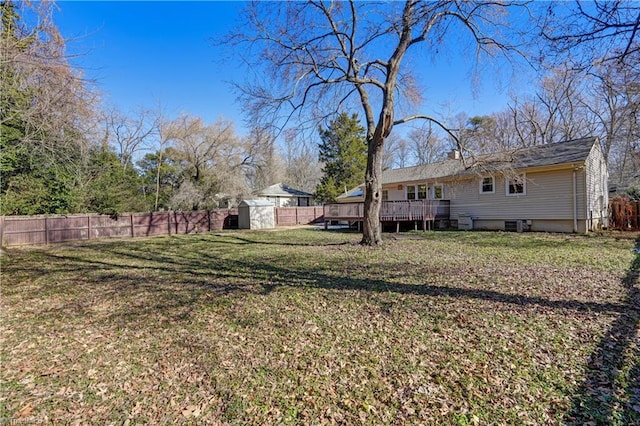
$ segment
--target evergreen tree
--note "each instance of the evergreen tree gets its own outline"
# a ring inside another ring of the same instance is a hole
[[[88,91],[77,74],[69,65],[64,55],[64,40],[51,20],[52,6],[48,3],[31,3],[6,1],[0,2],[1,19],[0,24],[0,167],[0,214],[22,214],[71,213],[77,211],[82,172],[87,143],[81,126],[93,115]],[[35,25],[28,25],[21,14],[34,13],[38,18]]]
[[[333,202],[337,196],[354,187],[363,183],[367,158],[367,149],[365,137],[365,129],[360,123],[357,114],[350,115],[343,111],[326,129],[319,128],[321,142],[319,146],[319,159],[324,164],[323,171],[323,176],[316,190],[315,199],[322,202]]]
[[[88,182],[83,192],[84,196],[81,211],[88,212],[106,214],[114,216],[127,212],[133,212],[149,210],[150,205],[145,202],[143,191],[143,182],[136,169],[129,167],[124,169],[117,155],[111,147],[97,147],[90,150],[87,178]]]

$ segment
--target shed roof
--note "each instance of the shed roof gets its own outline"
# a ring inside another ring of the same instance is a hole
[[[257,199],[259,200],[244,200],[239,203],[239,207],[246,207],[244,206],[253,207],[274,207],[274,205],[271,201],[265,200],[261,200]]]
[[[382,184],[390,184],[421,180],[436,179],[482,172],[491,172],[512,169],[518,170],[527,168],[577,163],[584,163],[589,155],[593,146],[598,140],[594,137],[590,137],[551,144],[541,145],[479,156],[462,160],[446,160],[434,163],[397,169],[388,169],[383,172]]]
[[[312,197],[313,194],[297,189],[291,187],[285,184],[281,183],[277,183],[261,190],[255,194],[262,196],[269,196],[292,197]]]

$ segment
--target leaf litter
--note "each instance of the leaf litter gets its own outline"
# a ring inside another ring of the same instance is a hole
[[[587,237],[544,234],[460,233],[424,233],[418,238],[395,239],[376,249],[359,247],[354,234],[298,230],[273,233],[255,232],[173,237],[8,251],[3,260],[0,336],[3,392],[0,398],[0,418],[37,419],[59,423],[168,424],[544,424],[589,423],[630,424],[640,421],[638,319],[637,281],[628,283],[636,263],[632,239],[607,236]]]

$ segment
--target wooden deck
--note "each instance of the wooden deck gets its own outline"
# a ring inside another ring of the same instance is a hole
[[[405,201],[383,201],[381,206],[380,217],[381,222],[404,222],[408,221],[423,222],[423,227],[426,228],[426,223],[439,219],[448,219],[450,212],[450,200],[407,200]],[[350,221],[354,222],[363,220],[364,216],[364,203],[341,203],[325,204],[323,213],[325,222],[336,220]]]

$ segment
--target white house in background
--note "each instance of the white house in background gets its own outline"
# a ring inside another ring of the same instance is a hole
[[[268,200],[274,203],[275,207],[286,207],[309,206],[313,206],[313,194],[300,190],[292,188],[282,183],[278,183],[259,191],[255,195],[260,198]]]
[[[382,178],[382,201],[394,201],[431,199],[446,200],[450,203],[449,221],[461,229],[498,230],[522,230],[560,232],[585,232],[600,229],[608,225],[608,174],[607,165],[597,138],[585,138],[564,142],[519,149],[465,159],[456,152],[446,160],[430,164],[398,169],[384,170]],[[339,197],[337,201],[343,203],[364,201],[363,185]]]

